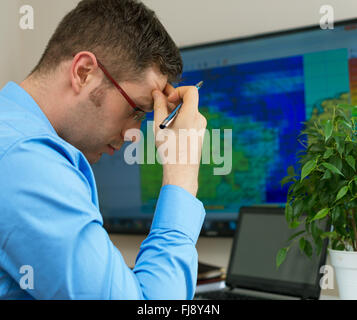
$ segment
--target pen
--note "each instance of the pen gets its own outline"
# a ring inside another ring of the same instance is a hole
[[[170,125],[170,124],[174,119],[178,113],[178,112],[182,106],[182,104],[181,102],[175,109],[162,123],[159,127],[161,128],[159,129],[164,129]],[[203,81],[200,81],[197,85],[196,83],[196,88],[199,90],[203,85]]]

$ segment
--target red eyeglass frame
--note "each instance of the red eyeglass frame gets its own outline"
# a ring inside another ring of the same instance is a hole
[[[97,59],[97,61],[98,65],[103,72],[107,77],[115,86],[120,92],[124,97],[130,105],[135,111],[138,111],[146,113],[146,112],[139,108],[127,94],[122,88],[114,79],[109,73],[102,63]]]

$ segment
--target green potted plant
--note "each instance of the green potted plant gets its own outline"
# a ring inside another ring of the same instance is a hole
[[[331,262],[335,269],[336,277],[341,299],[357,299],[357,173],[356,169],[357,149],[356,111],[357,107],[345,105],[339,105],[323,115],[305,123],[305,128],[300,135],[307,138],[304,142],[305,149],[300,153],[299,169],[297,174],[292,166],[288,168],[288,176],[281,181],[282,185],[290,182],[285,210],[285,216],[290,228],[295,229],[300,226],[300,230],[287,240],[289,244],[278,251],[276,258],[277,268],[281,265],[287,256],[289,249],[294,245],[299,245],[301,251],[309,257],[311,257],[315,248],[315,253],[320,255],[324,239],[329,239],[329,251]],[[329,232],[320,227],[322,222],[328,223],[332,228]]]

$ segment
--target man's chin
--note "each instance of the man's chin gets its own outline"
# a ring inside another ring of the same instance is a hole
[[[92,165],[98,163],[102,156],[102,153],[98,154],[91,154],[89,155],[85,154],[85,156],[88,162]]]

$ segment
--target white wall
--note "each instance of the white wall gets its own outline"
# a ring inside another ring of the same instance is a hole
[[[14,18],[17,16],[18,10],[17,1],[1,0],[0,3],[0,86],[9,80],[16,80],[20,79],[19,71],[21,67],[22,63],[23,54],[20,49],[20,43],[19,39],[20,35],[20,29],[18,26],[18,20]]]
[[[38,62],[50,37],[54,31],[61,18],[77,4],[80,0],[0,0],[0,87],[10,80],[17,82],[21,82],[28,74]],[[22,30],[18,24],[22,16],[18,10],[24,5],[29,5],[33,7],[34,13],[34,30]]]
[[[291,0],[191,0],[142,0],[150,7],[154,9],[178,45],[182,46],[232,38],[260,33],[309,25],[317,25],[320,19],[319,12],[320,5],[329,4],[334,7],[336,20],[357,17],[357,0]],[[38,61],[50,37],[61,18],[79,2],[79,0],[0,0],[0,87],[9,80],[20,82],[29,73]],[[34,30],[21,30],[19,26],[19,8],[25,4],[30,5],[34,8],[35,18],[35,25]]]
[[[23,52],[23,56],[20,73],[23,79],[33,68],[39,60],[50,38],[58,24],[65,14],[75,7],[79,0],[17,0],[19,7],[23,5],[28,4],[32,6],[34,10],[34,30],[21,30],[19,39]],[[12,0],[0,0],[3,1],[14,1]]]
[[[219,0],[182,0],[178,1],[158,0],[144,0],[143,2],[156,11],[157,14],[180,46],[188,45],[232,38],[266,32],[293,28],[310,25],[319,25],[320,17],[319,11],[321,6],[328,4],[334,8],[335,20],[341,20],[349,18],[357,17],[357,0]]]

